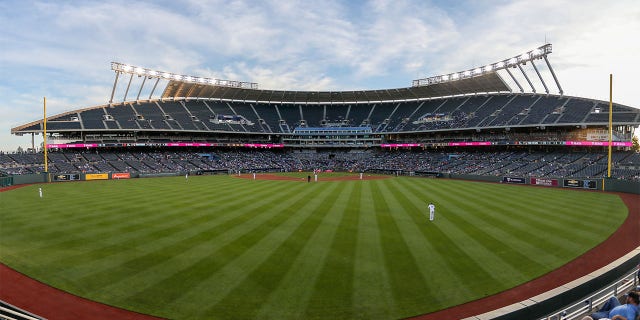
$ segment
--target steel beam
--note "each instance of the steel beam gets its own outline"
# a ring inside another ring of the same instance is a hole
[[[125,102],[128,94],[128,90],[129,92],[131,81],[132,83],[133,74],[131,74],[128,85],[127,84],[127,89],[126,89],[124,97],[123,102]]]
[[[557,86],[559,90],[560,95],[563,95],[563,91],[557,78],[545,54],[544,59],[550,71]]]
[[[531,62],[531,63],[539,78],[544,88],[546,93],[549,94],[549,92],[548,88],[536,66],[534,63],[533,59]]]
[[[524,76],[531,88],[533,93],[536,93],[535,87],[533,85],[526,73],[523,69],[520,64],[517,64],[518,67],[521,72]]]
[[[505,69],[512,79],[516,84],[520,90],[521,94],[522,93],[524,92],[523,88],[514,76],[507,67],[506,69]]]
[[[116,71],[116,75],[112,90],[111,96],[109,102],[110,104],[113,103],[113,99],[115,92],[118,80],[120,73],[121,72]]]

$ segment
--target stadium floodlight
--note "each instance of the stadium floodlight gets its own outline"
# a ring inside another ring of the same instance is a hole
[[[455,81],[463,79],[481,76],[510,68],[520,68],[528,62],[537,59],[544,59],[555,79],[555,75],[548,62],[547,55],[552,53],[552,44],[544,44],[544,45],[516,56],[511,57],[498,62],[487,65],[449,74],[445,76],[441,75],[418,79],[412,81],[412,87],[427,86],[433,84]],[[558,82],[556,81],[561,94],[562,94],[562,90]]]
[[[149,69],[125,64],[117,62],[111,62],[111,69],[118,74],[125,73],[130,74],[143,75],[150,78],[160,78],[172,81],[177,81],[189,83],[196,83],[207,84],[217,86],[224,86],[251,89],[258,89],[258,84],[253,82],[245,82],[229,80],[224,80],[183,75]]]

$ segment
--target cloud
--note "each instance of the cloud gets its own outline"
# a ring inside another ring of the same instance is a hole
[[[640,107],[640,94],[636,88],[635,74],[640,73],[637,57],[640,52],[640,44],[635,39],[635,30],[640,30],[640,7],[632,0],[613,1],[604,6],[600,0],[582,1],[578,4],[568,0],[471,1],[455,2],[398,0],[348,1],[339,0],[317,1],[256,1],[236,0],[130,1],[8,1],[0,3],[0,73],[4,74],[0,82],[0,112],[11,115],[11,125],[4,119],[0,120],[0,149],[11,150],[17,146],[8,133],[11,126],[41,119],[41,98],[46,95],[50,100],[50,114],[108,102],[115,74],[109,70],[109,62],[115,61],[183,74],[234,80],[258,82],[262,89],[293,90],[336,90],[375,89],[408,86],[412,79],[468,69],[513,56],[542,44],[547,37],[555,46],[550,59],[566,94],[602,99],[608,97],[608,74],[613,73],[617,102]],[[547,84],[554,85],[545,65],[540,63]]]

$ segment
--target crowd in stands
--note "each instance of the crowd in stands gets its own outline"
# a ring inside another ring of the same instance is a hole
[[[70,151],[49,153],[48,171],[52,173],[88,173],[111,172],[150,173],[175,172],[193,172],[211,170],[228,170],[232,172],[258,170],[297,171],[325,170],[363,172],[369,170],[378,170],[411,172],[422,171],[459,174],[506,176],[600,178],[607,175],[607,154],[601,153],[558,151],[551,152],[535,151],[485,151],[405,150],[329,151],[325,152],[254,149],[218,149],[206,151],[197,150],[183,151],[126,149],[118,151]],[[44,171],[44,157],[42,153],[0,154],[0,171],[12,175],[39,173]],[[613,152],[613,163],[612,178],[640,181],[640,153]]]

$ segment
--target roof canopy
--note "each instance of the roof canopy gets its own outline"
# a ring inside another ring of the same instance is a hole
[[[281,103],[321,104],[361,102],[365,103],[379,101],[398,101],[424,99],[438,97],[462,95],[478,93],[501,92],[511,92],[510,88],[496,72],[491,72],[485,74],[452,82],[438,83],[424,86],[403,88],[355,91],[295,91],[248,89],[244,88],[212,85],[193,82],[175,81],[170,81],[162,94],[162,98],[194,98],[217,99],[252,102]]]

